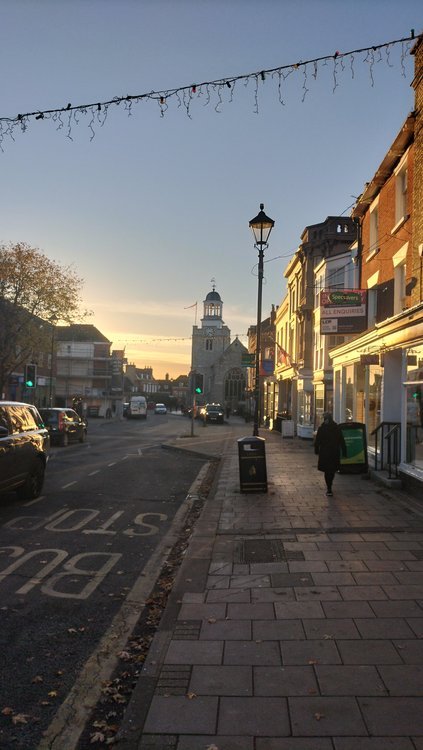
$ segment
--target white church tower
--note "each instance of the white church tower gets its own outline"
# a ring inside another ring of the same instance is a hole
[[[201,327],[193,325],[192,342],[192,348],[191,369],[206,374],[206,369],[210,367],[225,350],[230,345],[230,330],[224,323],[222,316],[223,303],[219,294],[215,289],[215,284],[213,279],[212,290],[207,295],[203,303],[203,316],[201,320]]]

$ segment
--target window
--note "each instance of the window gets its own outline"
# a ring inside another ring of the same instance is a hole
[[[211,351],[213,348],[213,340],[211,339],[206,339],[205,346],[206,350]]]
[[[335,268],[331,269],[327,277],[327,288],[345,288],[345,266]]]
[[[405,275],[406,267],[404,262],[402,264],[395,267],[394,272],[394,315],[398,315],[405,307],[406,302],[405,295],[406,278]]]
[[[370,214],[370,238],[369,253],[376,253],[379,248],[379,230],[378,205],[375,205],[373,209],[371,209]]]
[[[407,201],[408,179],[408,171],[406,166],[404,165],[396,175],[396,181],[395,188],[396,192],[395,211],[395,216],[396,224],[407,217]]]

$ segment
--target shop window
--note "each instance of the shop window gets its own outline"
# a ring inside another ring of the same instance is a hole
[[[421,346],[409,351],[407,370],[407,380],[405,384],[406,390],[406,401],[407,407],[406,418],[407,422],[406,431],[406,462],[419,469],[423,470],[423,346]]]
[[[373,445],[375,439],[372,433],[379,424],[381,420],[381,404],[382,392],[383,370],[380,366],[369,366],[367,401],[367,423],[368,441],[369,445]]]

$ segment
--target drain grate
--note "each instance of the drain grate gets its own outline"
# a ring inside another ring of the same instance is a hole
[[[242,540],[237,546],[235,552],[235,562],[250,564],[253,563],[263,563],[285,561],[287,558],[283,547],[283,543],[279,540],[273,540],[254,539],[250,540]]]
[[[192,668],[191,665],[166,665],[161,670],[159,678],[156,687],[156,694],[161,695],[186,695],[190,680]]]
[[[202,622],[201,620],[191,620],[189,621],[178,621],[173,633],[173,638],[176,640],[197,640],[199,639]]]

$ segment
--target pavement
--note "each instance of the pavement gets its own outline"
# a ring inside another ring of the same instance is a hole
[[[177,450],[190,450],[221,459],[213,487],[194,529],[170,597],[133,695],[115,745],[120,750],[358,750],[423,750],[423,501],[381,486],[361,475],[336,474],[332,497],[326,497],[323,474],[319,471],[311,442],[263,430],[267,472],[267,492],[241,493],[237,438],[251,435],[251,426],[232,416],[224,434],[219,425],[196,429],[197,436],[176,441],[166,447]]]

